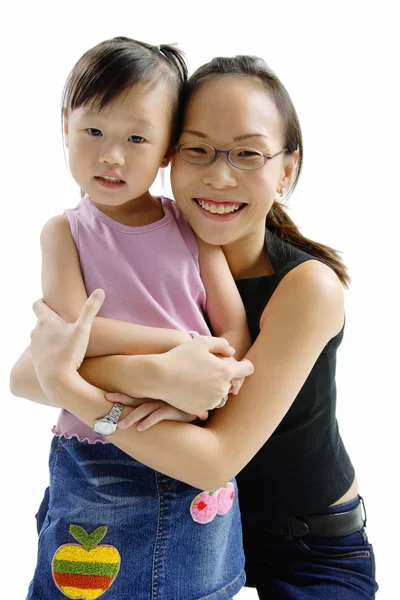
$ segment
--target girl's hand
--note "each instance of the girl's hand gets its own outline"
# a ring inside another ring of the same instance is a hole
[[[135,407],[132,412],[119,422],[120,429],[127,429],[135,423],[139,423],[136,428],[139,431],[143,431],[163,420],[186,422],[191,422],[197,419],[197,416],[185,412],[175,408],[165,402],[160,400],[140,399],[133,398],[124,394],[116,393],[105,393],[106,399],[112,402],[116,402],[126,406]],[[208,411],[199,418],[206,420],[208,416]]]
[[[58,378],[78,370],[85,356],[93,321],[104,300],[104,291],[99,289],[93,292],[86,301],[76,322],[72,323],[67,323],[41,300],[34,303],[33,308],[38,320],[31,334],[30,351],[39,380],[54,377]]]

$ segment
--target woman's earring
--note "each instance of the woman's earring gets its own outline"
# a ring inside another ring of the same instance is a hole
[[[279,192],[277,191],[275,195],[275,199],[276,201],[280,201],[285,194],[286,190],[283,186]]]

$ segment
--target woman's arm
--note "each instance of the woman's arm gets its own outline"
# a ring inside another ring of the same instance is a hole
[[[224,337],[236,349],[235,358],[239,360],[244,356],[251,346],[251,340],[248,328],[245,309],[223,251],[221,247],[207,244],[197,237],[199,253],[200,274],[206,290],[207,304],[206,310],[214,335]]]
[[[201,428],[185,423],[162,422],[141,433],[132,428],[125,430],[119,429],[109,440],[127,453],[154,469],[203,489],[215,489],[221,487],[245,466],[268,439],[281,421],[299,392],[319,355],[329,340],[340,331],[344,319],[343,294],[340,283],[332,270],[318,261],[309,261],[295,268],[282,280],[264,311],[261,321],[261,332],[247,355],[255,367],[254,375],[246,380],[238,396],[231,398],[223,409],[216,411],[206,426]],[[104,399],[102,391],[89,385],[74,371],[68,358],[74,352],[73,341],[81,336],[79,326],[71,336],[65,335],[65,324],[53,321],[56,316],[43,305],[36,307],[40,321],[33,334],[32,343],[35,366],[46,394],[55,402],[63,406],[93,428],[95,419],[108,413],[110,405]],[[197,339],[172,351],[183,350]],[[126,415],[131,409],[124,408]],[[52,363],[47,359],[53,357]]]
[[[10,374],[10,388],[11,392],[14,396],[26,398],[39,404],[55,407],[56,405],[44,393],[37,377],[30,353],[29,347],[28,346],[13,367]]]
[[[46,303],[65,320],[71,322],[76,320],[87,297],[86,291],[82,276],[78,253],[71,232],[67,216],[61,215],[53,218],[45,224],[41,234],[42,262],[42,283],[43,297]],[[90,356],[147,354],[165,352],[186,341],[191,340],[188,333],[170,329],[148,327],[106,318],[97,317],[94,322],[87,353]]]
[[[123,393],[130,389],[129,394],[138,398],[159,398],[158,393],[164,394],[168,388],[169,374],[161,369],[160,360],[156,355],[132,356],[119,355],[88,359],[84,360],[79,371],[80,375],[87,381],[107,391],[119,392]],[[10,391],[14,396],[28,399],[42,405],[63,407],[49,399],[41,387],[33,362],[29,346],[25,350],[13,367],[10,374]],[[156,385],[163,381],[163,387]]]
[[[153,398],[160,399],[182,410],[187,409],[190,400],[190,410],[201,418],[205,411],[218,405],[223,397],[228,393],[232,379],[247,377],[253,373],[253,366],[248,360],[236,361],[225,361],[215,355],[226,357],[232,356],[234,351],[225,339],[201,336],[162,354],[137,356],[112,356],[88,359],[84,360],[79,370],[80,375],[90,383],[106,391],[126,393],[137,398]],[[30,346],[25,351],[12,369],[10,381],[10,389],[13,394],[46,405],[63,407],[52,397],[48,397],[42,388],[33,365]],[[49,365],[58,368],[54,358],[47,348],[43,348],[47,353]],[[65,330],[75,324],[67,324],[63,321]]]

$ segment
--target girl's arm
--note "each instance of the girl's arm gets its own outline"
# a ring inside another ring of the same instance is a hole
[[[71,232],[68,220],[64,214],[53,218],[45,224],[41,234],[42,262],[42,284],[43,296],[46,303],[65,320],[71,322],[76,320],[87,297],[81,271],[78,253]],[[101,356],[117,354],[125,354],[129,355],[165,352],[181,343],[190,340],[190,335],[184,332],[168,329],[148,327],[106,318],[97,317],[94,322],[87,352],[87,356]]]
[[[207,244],[197,237],[199,253],[200,274],[206,290],[207,302],[206,310],[211,326],[214,335],[227,339],[232,347],[236,350],[235,357],[239,360],[246,354],[252,344],[248,328],[245,309],[223,251],[221,247]]]
[[[260,335],[246,356],[254,363],[255,371],[252,377],[247,379],[238,395],[230,399],[224,408],[216,410],[206,426],[201,428],[184,423],[161,422],[141,434],[135,429],[119,430],[109,439],[116,446],[150,467],[199,488],[211,490],[221,487],[245,466],[269,438],[287,412],[302,387],[318,357],[330,339],[341,330],[344,318],[343,293],[339,280],[330,268],[317,261],[311,260],[293,269],[279,284],[262,315]],[[80,325],[76,326],[74,335],[66,335],[64,322],[53,321],[57,316],[41,303],[37,307],[39,322],[32,336],[32,352],[41,383],[48,397],[74,414],[92,428],[96,419],[108,413],[111,405],[104,400],[103,392],[84,381],[71,365],[70,356],[77,353],[73,345],[86,334]],[[184,344],[171,352],[185,349]],[[124,408],[124,415],[128,414],[131,408]],[[198,341],[193,339],[187,346]]]
[[[149,386],[149,382],[137,375],[144,373],[143,363],[144,357],[127,356],[131,353],[142,354],[164,352],[191,338],[188,334],[179,331],[141,326],[110,319],[96,318],[93,325],[88,352],[103,354],[107,355],[85,360],[79,371],[83,378],[104,390],[125,393],[138,397],[160,398],[166,401],[170,398],[176,407],[185,410],[176,391],[172,393],[171,386],[176,387],[173,380],[168,381],[168,372],[164,371],[164,386],[156,392],[155,386]],[[50,220],[43,229],[41,239],[43,260],[42,273],[43,294],[47,304],[67,321],[75,321],[87,296],[82,277],[78,254],[71,233],[67,217],[59,216]],[[54,402],[49,400],[39,384],[29,351],[27,348],[11,370],[10,387],[13,394],[46,405],[54,406]],[[203,389],[202,397],[183,405],[200,416],[214,404],[213,388]],[[213,264],[221,267],[221,275],[232,288],[231,294],[240,298],[231,277],[225,259],[223,258]],[[145,365],[151,381],[155,382],[153,374],[159,371],[158,359],[151,355]],[[239,365],[232,365],[231,378],[236,379],[241,377],[240,373],[250,374],[250,364]],[[228,373],[221,373],[220,367],[214,363],[207,366],[214,369],[214,378],[228,377]],[[236,306],[232,309],[227,308],[231,319],[243,317],[236,308],[238,303],[231,302]],[[207,378],[210,374],[199,369],[197,374],[193,374],[199,388],[199,377]],[[242,342],[237,336],[234,340],[240,345],[238,354],[243,355]],[[206,276],[209,270],[204,267]]]

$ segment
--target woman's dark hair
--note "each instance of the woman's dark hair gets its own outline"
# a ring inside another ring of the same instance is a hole
[[[303,160],[303,145],[301,128],[297,114],[288,92],[276,75],[260,57],[240,55],[233,57],[219,57],[215,58],[195,71],[187,81],[184,91],[184,103],[185,107],[194,91],[205,82],[226,75],[242,76],[259,81],[274,101],[282,119],[284,130],[284,146],[286,150],[286,155],[298,150],[299,156],[294,177],[286,198],[292,193],[297,184],[301,172]],[[275,201],[267,215],[266,222],[269,229],[294,246],[320,259],[329,265],[336,273],[343,285],[348,286],[350,280],[346,267],[337,251],[329,247],[313,241],[303,236],[295,224],[284,209],[281,203]]]
[[[163,82],[170,90],[173,103],[173,140],[176,136],[176,131],[179,125],[182,91],[188,75],[187,67],[183,53],[174,46],[168,45],[152,46],[146,43],[124,37],[116,37],[100,43],[87,51],[76,63],[69,76],[65,85],[62,99],[63,117],[71,111],[93,102],[101,110],[121,94],[136,84],[144,82],[151,87]]]

